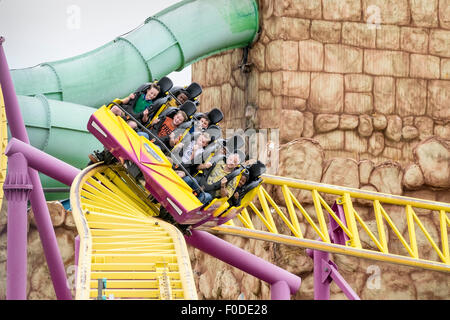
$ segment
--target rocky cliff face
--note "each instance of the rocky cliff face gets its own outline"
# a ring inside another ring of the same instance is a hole
[[[242,49],[226,52],[198,62],[193,67],[193,79],[204,87],[200,108],[205,111],[217,106],[223,110],[226,119],[221,124],[226,130],[267,131],[272,138],[258,148],[276,155],[268,165],[273,174],[381,192],[446,202],[450,202],[450,54],[450,2],[446,0],[402,0],[398,1],[372,0],[259,0],[261,35],[249,52],[250,72],[244,73],[240,67],[244,53]],[[335,255],[334,259],[344,276],[363,299],[447,299],[448,275]],[[207,298],[235,298],[238,291],[242,292],[246,298],[269,298],[266,284],[251,284],[252,292],[245,286],[249,280],[225,265],[220,268],[207,268],[210,258],[196,252],[193,263],[202,282],[200,293]],[[313,295],[312,263],[303,250],[235,238],[235,243],[264,255],[271,261],[301,276],[303,281],[297,299],[311,299]],[[217,289],[225,274],[231,283],[239,282],[241,289],[227,295]],[[440,225],[427,212],[422,212],[421,216],[435,232]],[[302,203],[310,201],[306,193],[298,192],[297,196]],[[336,299],[344,297],[335,286],[331,298]],[[360,200],[358,210],[367,211],[366,203]],[[400,245],[392,237],[390,246],[397,249]],[[268,143],[276,144],[269,150]],[[394,213],[399,218],[402,212]]]
[[[336,0],[288,1],[259,0],[261,16],[261,33],[259,39],[250,49],[248,62],[252,65],[250,73],[242,73],[238,66],[242,63],[243,50],[235,50],[200,61],[193,66],[193,79],[203,85],[205,90],[201,100],[201,109],[208,110],[213,107],[220,107],[225,115],[224,128],[278,129],[280,145],[298,138],[313,138],[321,144],[328,158],[336,157],[351,158],[356,160],[369,159],[377,163],[393,160],[405,165],[414,160],[413,148],[419,143],[433,136],[450,141],[450,70],[450,30],[448,25],[449,3],[443,0],[421,1]]]

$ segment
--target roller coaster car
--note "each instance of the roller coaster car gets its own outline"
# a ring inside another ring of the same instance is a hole
[[[256,195],[258,191],[258,187],[262,184],[262,180],[261,176],[265,171],[265,165],[259,161],[245,168],[249,171],[248,180],[242,188],[239,199],[235,205],[230,207],[218,215],[214,215],[210,217],[207,221],[201,224],[202,227],[214,227],[223,224],[236,217],[251,201]]]
[[[137,89],[136,92],[141,92],[145,91],[149,88],[152,83],[156,83],[160,88],[160,91],[158,95],[155,99],[156,100],[165,97],[172,88],[173,87],[173,83],[171,79],[167,77],[162,77],[159,81],[153,82],[149,82],[144,84]]]
[[[152,83],[156,83],[160,87],[160,91],[158,95],[152,100],[156,101],[154,103],[154,107],[156,110],[160,109],[167,99],[167,95],[168,95],[173,86],[173,83],[171,79],[167,77],[162,77],[159,81],[149,82],[145,83],[138,88],[134,93],[138,96],[142,94],[143,93],[145,93]],[[113,102],[117,104],[122,104],[122,100],[120,99],[114,99]]]
[[[188,100],[180,106],[178,107],[168,107],[159,115],[162,116],[167,116],[171,117],[176,114],[180,110],[185,112],[189,119],[194,115],[197,109],[197,107],[193,102]]]
[[[202,89],[201,85],[195,82],[192,82],[189,86],[185,87],[173,87],[170,91],[173,96],[177,96],[180,92],[184,92],[187,96],[189,100],[193,101],[202,93]]]
[[[228,198],[215,199],[205,205],[200,202],[192,190],[172,168],[172,164],[158,147],[144,137],[140,136],[120,117],[113,114],[107,106],[103,106],[91,115],[87,128],[105,147],[114,157],[123,163],[130,161],[138,167],[145,179],[145,187],[152,195],[170,214],[177,224],[198,226],[212,217],[217,217],[229,207]]]
[[[210,125],[216,125],[221,121],[223,120],[223,114],[221,110],[216,108],[214,108],[211,110],[206,114],[210,121]]]

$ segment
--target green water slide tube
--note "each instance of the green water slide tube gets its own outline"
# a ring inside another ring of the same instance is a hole
[[[84,168],[88,161],[88,155],[93,150],[102,148],[98,141],[85,129],[89,117],[95,109],[115,99],[128,95],[143,83],[159,79],[174,71],[178,71],[199,60],[223,51],[247,46],[255,40],[259,28],[258,9],[255,0],[184,0],[164,10],[149,18],[139,27],[94,50],[81,55],[53,62],[43,63],[31,68],[10,70],[30,139],[32,145],[78,168]],[[63,187],[60,183],[41,175],[44,189]],[[46,193],[47,200],[64,199],[68,193]]]
[[[86,167],[89,161],[88,155],[91,151],[103,148],[100,142],[86,130],[86,125],[91,115],[96,109],[81,105],[61,101],[51,100],[42,95],[37,95],[33,97],[18,96],[19,104],[30,141],[31,145],[68,163],[80,169]],[[45,175],[40,174],[41,181],[46,192],[46,196],[47,200],[56,200],[68,197],[68,192],[63,192],[60,190],[68,187]],[[8,130],[8,138],[10,138],[10,133]]]
[[[178,71],[203,58],[228,49],[244,47],[253,41],[258,31],[258,10],[254,0],[185,0],[166,9],[147,19],[141,26],[130,32],[117,38],[101,47],[85,54],[54,62],[44,63],[31,68],[12,70],[12,77],[18,95],[31,96],[42,94],[50,99],[70,102],[93,107],[98,107],[118,97],[124,97],[145,82],[160,78],[174,71]]]

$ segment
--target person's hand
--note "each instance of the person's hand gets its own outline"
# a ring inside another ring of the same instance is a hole
[[[152,125],[153,125],[157,124],[160,120],[158,117],[157,119],[153,120]]]
[[[206,169],[208,169],[212,167],[212,163],[208,162],[205,164]]]
[[[221,186],[224,187],[228,181],[226,177],[224,177],[221,181]]]
[[[142,120],[144,123],[148,121],[148,116],[149,112],[148,109],[145,109],[143,112]]]
[[[135,98],[135,94],[133,93],[132,93],[128,96],[130,99],[134,99]]]

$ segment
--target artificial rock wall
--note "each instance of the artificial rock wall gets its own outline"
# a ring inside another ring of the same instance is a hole
[[[289,177],[450,203],[450,0],[259,0],[261,34],[248,53],[249,72],[243,72],[244,49],[229,51],[198,62],[192,68],[193,80],[204,86],[200,107],[204,112],[218,106],[226,117],[220,125],[226,129],[248,129],[277,131],[278,166],[271,173]],[[448,299],[449,278],[445,274],[337,255],[332,255],[344,277],[363,299]],[[246,298],[270,298],[270,293],[267,285],[193,249],[192,261],[201,297],[214,299],[221,298],[235,299],[241,294]],[[302,277],[302,287],[294,299],[312,299],[312,262],[303,250],[249,240],[227,237],[230,241]],[[417,213],[440,246],[439,224],[434,213],[426,210]],[[389,213],[398,225],[403,236],[408,239],[403,210],[390,206]],[[381,272],[381,287],[375,288],[369,284],[373,265]],[[367,203],[355,203],[355,209],[369,219],[371,210]],[[419,244],[426,259],[437,258],[425,246],[426,240],[420,237]],[[402,246],[390,230],[390,253]],[[299,201],[306,206],[308,212],[315,212],[310,200],[299,193]],[[345,298],[336,286],[332,287],[332,299]],[[282,203],[282,198],[276,192],[271,195]],[[269,170],[274,169],[269,161]]]
[[[369,159],[377,163],[388,160],[393,160],[405,165],[415,160],[413,150],[417,144],[433,136],[450,141],[450,0],[259,0],[261,33],[259,39],[251,48],[248,62],[252,65],[250,73],[245,74],[238,68],[242,61],[243,50],[230,51],[196,63],[193,67],[193,80],[199,82],[205,89],[201,101],[203,111],[219,106],[225,113],[224,128],[280,129],[280,144],[300,138],[313,138],[320,143],[328,157],[348,157],[356,160]]]

